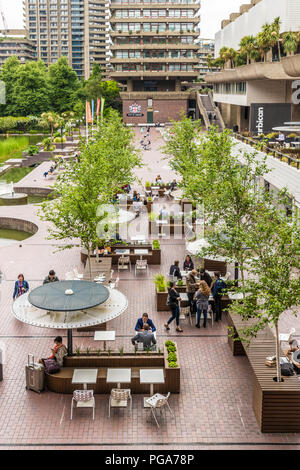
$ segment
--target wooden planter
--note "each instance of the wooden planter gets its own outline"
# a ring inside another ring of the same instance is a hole
[[[157,288],[156,290],[156,308],[159,312],[163,311],[165,312],[169,310],[169,307],[165,304],[167,303],[168,293],[167,291],[163,292],[158,292]]]
[[[164,346],[163,354],[153,353],[142,353],[132,354],[124,353],[124,355],[116,354],[109,356],[80,356],[66,357],[64,360],[64,366],[59,373],[52,375],[46,374],[46,382],[48,390],[56,393],[71,394],[75,389],[82,388],[76,384],[72,384],[73,373],[75,368],[98,368],[98,374],[97,383],[91,387],[96,394],[109,394],[114,385],[106,382],[107,372],[107,368],[131,368],[131,384],[122,384],[126,388],[130,388],[133,394],[142,394],[149,395],[149,384],[140,384],[140,368],[163,368],[165,373],[165,383],[154,385],[154,393],[180,393],[180,367],[175,369],[169,368],[167,358],[167,351]],[[179,366],[178,350],[177,352],[178,364]]]

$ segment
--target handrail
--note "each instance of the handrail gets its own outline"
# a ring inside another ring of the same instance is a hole
[[[273,157],[273,155],[269,155],[268,151],[274,154],[274,158],[276,158],[285,163],[289,163],[287,164],[294,167],[298,170],[300,169],[300,159],[296,159],[287,154],[285,154],[273,148],[267,147],[267,144],[264,144],[265,149],[266,147],[267,152],[263,152],[263,153],[267,153],[268,155]],[[233,133],[234,137],[244,143],[246,143],[253,147],[254,146],[256,146],[256,142],[254,142],[249,138],[241,135],[237,133]],[[287,162],[283,159],[287,159],[288,161]]]

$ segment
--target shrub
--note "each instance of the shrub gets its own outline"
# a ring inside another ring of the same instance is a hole
[[[165,292],[166,290],[166,280],[164,275],[160,273],[154,276],[153,281],[155,284],[158,292]]]
[[[169,362],[168,365],[170,368],[178,368],[178,363],[176,362]]]
[[[26,151],[29,156],[31,156],[36,155],[39,151],[39,147],[35,145],[29,145],[31,146],[27,147]]]
[[[171,362],[177,362],[177,356],[175,352],[170,352],[168,355],[168,360],[169,364]]]
[[[153,248],[153,250],[159,250],[160,248],[160,242],[157,240],[153,240],[152,246]]]

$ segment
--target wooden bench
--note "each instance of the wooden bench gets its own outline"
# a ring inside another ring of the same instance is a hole
[[[132,372],[131,384],[125,384],[129,388],[130,388],[133,394],[149,394],[149,384],[140,384],[140,369],[160,368],[164,369],[165,383],[154,385],[154,393],[158,392],[166,394],[169,392],[174,393],[180,393],[180,364],[178,359],[179,368],[169,368],[167,360],[168,353],[164,347],[164,354],[159,355],[151,354],[124,355],[98,356],[73,356],[64,358],[64,367],[56,374],[52,375],[46,374],[46,383],[48,390],[57,393],[68,394],[72,394],[74,390],[84,387],[77,384],[72,384],[72,380],[74,369],[87,368],[98,368],[98,374],[97,383],[92,386],[96,394],[109,394],[114,384],[106,384],[107,368],[130,368]]]
[[[300,432],[300,383],[297,376],[287,377],[283,377],[284,382],[278,383],[273,380],[276,376],[276,368],[270,368],[265,365],[266,357],[275,355],[276,347],[276,340],[270,328],[266,327],[264,330],[259,332],[256,338],[251,339],[250,346],[244,345],[240,340],[234,341],[228,332],[228,341],[234,356],[246,355],[250,363],[253,373],[253,409],[261,432],[278,433]],[[241,317],[228,313],[228,325],[234,328],[234,334],[235,338],[239,338],[239,331],[251,323],[242,321]]]

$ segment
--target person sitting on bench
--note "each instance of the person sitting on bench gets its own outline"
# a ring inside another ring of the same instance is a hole
[[[150,329],[149,325],[147,323],[143,325],[143,330],[142,332],[138,332],[137,335],[132,338],[131,341],[134,346],[136,346],[136,343],[142,343],[143,345],[143,349],[146,350],[155,350],[156,348],[156,341],[155,337],[153,333],[149,331]]]

